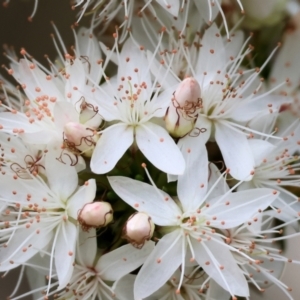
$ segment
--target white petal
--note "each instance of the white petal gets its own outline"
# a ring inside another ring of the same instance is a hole
[[[55,265],[57,273],[59,284],[58,290],[64,288],[68,283],[72,275],[73,270],[74,266],[73,265],[75,258],[75,250],[77,235],[77,230],[76,225],[68,221],[66,222],[62,222],[60,228],[58,228],[59,232],[57,236],[57,240],[55,246]]]
[[[234,35],[230,36],[230,41],[227,41],[225,48],[226,56],[226,60],[229,61],[233,58],[236,58],[240,51],[242,47],[244,40],[244,35],[243,31],[238,31],[234,32]]]
[[[170,1],[162,0],[157,0],[158,3],[170,13],[174,16],[177,17],[179,12],[180,3],[179,0],[168,0]]]
[[[66,79],[65,90],[65,98],[71,101],[72,105],[76,106],[77,111],[79,112],[80,110],[80,106],[82,102],[82,93],[85,89],[86,81],[85,70],[83,64],[79,58],[74,59],[71,63],[66,63],[66,68],[65,70],[68,75]]]
[[[177,190],[179,199],[182,204],[184,211],[195,210],[202,204],[205,195],[207,190],[208,174],[208,160],[206,147],[202,145],[190,137],[189,139],[186,139],[184,144],[180,145],[186,164],[186,169],[183,175],[178,175],[178,181]]]
[[[75,219],[76,220],[78,216],[79,210],[83,208],[84,205],[93,201],[96,195],[96,188],[97,190],[95,179],[90,179],[82,186],[76,191],[74,195],[72,195],[68,201],[67,206],[68,215]]]
[[[29,287],[31,291],[36,291],[36,292],[32,294],[32,299],[37,300],[38,298],[39,300],[41,295],[39,290],[38,289],[46,285],[46,280],[45,276],[41,276],[40,270],[30,267],[26,267],[25,270],[26,277],[28,281]]]
[[[252,176],[251,173],[254,169],[254,160],[247,138],[243,133],[240,133],[226,126],[225,122],[216,122],[215,125],[216,129],[215,136],[216,141],[222,153],[226,166],[226,167],[230,169],[230,174],[235,178],[239,180],[251,180]]]
[[[146,99],[150,99],[151,93],[150,95],[152,85],[150,73],[148,67],[148,63],[145,52],[139,49],[134,43],[130,37],[124,44],[121,52],[119,57],[118,72],[118,83],[124,85],[123,90],[130,90],[134,89],[132,85],[137,84],[139,87],[144,81],[148,87],[142,91],[148,95]],[[122,77],[126,78],[131,77],[130,83],[121,79]],[[138,72],[134,71],[138,68]]]
[[[54,97],[59,101],[64,98],[62,92],[58,88],[54,81],[54,78],[50,79],[51,80],[46,79],[46,75],[36,64],[34,68],[30,68],[30,62],[26,59],[21,59],[19,63],[19,78],[15,78],[21,83],[26,85],[24,91],[29,99],[35,99],[42,95],[47,95],[49,98]]]
[[[111,126],[106,129],[102,134],[99,140],[96,145],[91,161],[91,168],[94,173],[98,174],[102,174],[106,173],[110,171],[114,168],[118,161],[129,147],[133,144],[133,128],[128,126],[124,123],[120,123]]]
[[[134,291],[135,299],[142,299],[150,295],[157,290],[167,282],[175,271],[180,265],[182,261],[183,245],[184,241],[181,230],[175,230],[161,238],[153,251],[145,262],[138,274],[134,286]]]
[[[9,270],[15,268],[20,265],[23,264],[37,253],[40,249],[44,249],[48,245],[52,238],[53,234],[52,230],[47,230],[42,227],[40,223],[36,223],[27,228],[18,229],[8,243],[7,247],[0,247],[0,272]],[[26,251],[22,250],[26,247]],[[27,246],[32,245],[31,248]],[[10,263],[11,260],[14,263]]]
[[[280,92],[283,90],[289,93],[296,89],[298,85],[300,77],[299,68],[300,70],[300,62],[298,56],[300,49],[300,45],[299,41],[300,35],[299,30],[296,30],[286,33],[284,42],[274,62],[272,70],[269,78],[275,79],[275,81],[270,80],[271,89],[272,88],[281,83],[286,81],[287,77],[289,80],[289,84],[284,86],[280,88],[278,92]]]
[[[30,123],[28,118],[22,113],[13,114],[10,112],[0,112],[0,123],[3,127],[2,132],[10,133],[10,134],[14,135],[14,129],[23,129],[25,133],[19,134],[22,139],[23,140],[29,143],[36,143],[38,139],[40,144],[44,144],[48,143],[51,138],[53,134],[52,130],[43,126],[43,123],[36,122]],[[32,138],[30,138],[31,136],[32,134]]]
[[[169,135],[166,130],[159,126],[150,122],[142,124],[136,128],[136,141],[138,146],[141,151],[152,164],[159,169],[166,173],[178,175],[183,174],[185,166],[185,163],[182,155],[179,149],[173,140]]]
[[[225,193],[229,191],[229,188],[227,183],[224,177],[221,174],[219,170],[213,163],[209,163],[209,179],[208,183],[209,189],[208,187],[209,195],[209,199],[224,195]],[[220,178],[221,176],[223,177],[221,178]]]
[[[198,9],[199,13],[200,13],[202,18],[204,18],[207,23],[210,24],[215,18],[219,12],[218,7],[217,5],[211,5],[211,2],[207,1],[195,1],[195,4]]]
[[[226,63],[225,47],[219,30],[214,23],[205,31],[202,41],[201,39],[201,45],[202,45],[196,66],[195,65],[196,78],[201,85],[201,87],[208,85],[212,78],[216,78],[217,72],[219,70],[223,70]],[[198,5],[208,1],[195,1]],[[206,75],[202,75],[205,73],[206,71]]]
[[[135,248],[130,244],[128,244],[118,248],[100,257],[100,258],[95,268],[104,280],[112,281],[116,281],[141,266],[153,250],[154,248],[154,242],[149,241],[140,249]]]
[[[206,295],[206,299],[213,300],[226,299],[230,299],[230,294],[225,290],[218,284],[212,279],[210,279],[209,283],[209,287],[207,292]]]
[[[212,239],[206,242],[199,242],[192,238],[192,244],[194,248],[195,252],[195,257],[198,263],[210,277],[218,283],[221,287],[230,292],[231,295],[235,295],[249,297],[249,291],[248,284],[242,272],[225,243],[220,239],[218,243]],[[223,269],[219,268],[223,265]]]
[[[170,91],[174,92],[177,86],[180,82],[178,78],[175,77],[175,75],[168,71],[168,69],[163,65],[159,63],[152,52],[148,51],[147,50],[147,55],[149,66],[150,64],[150,69],[152,73],[162,87],[164,91],[166,90],[168,91],[166,95],[163,96],[166,96]],[[161,98],[160,94],[158,97]]]
[[[176,204],[169,195],[164,192],[160,190],[156,190],[153,186],[142,182],[125,177],[117,176],[108,177],[109,182],[113,189],[120,198],[130,205],[135,209],[141,212],[146,212],[152,219],[155,224],[162,226],[169,226],[177,224],[178,220],[178,216],[182,214],[180,210]]]
[[[208,170],[208,163],[207,152],[205,146],[197,149],[196,145],[191,144],[189,145],[184,145],[182,149],[185,160],[188,167],[186,169],[183,175],[178,176],[178,180],[177,189],[179,199],[182,205],[184,211],[196,210],[202,203],[207,190]]]
[[[62,132],[63,132],[64,128],[64,125],[69,122],[74,122],[79,123],[79,114],[76,110],[73,104],[72,104],[68,102],[57,102],[54,107],[54,117],[56,128]]]
[[[211,217],[211,226],[218,228],[232,228],[244,223],[245,222],[250,221],[251,217],[267,208],[277,197],[279,194],[279,192],[274,192],[274,190],[265,188],[259,188],[255,189],[240,191],[235,193],[231,193],[224,197],[221,197],[219,201],[213,200],[214,204],[209,207],[205,210],[205,214],[210,215]],[[216,216],[216,220],[212,220],[215,218]]]
[[[273,152],[276,147],[269,142],[264,140],[256,139],[249,139],[249,141],[248,142],[254,158],[255,164],[255,166],[259,166],[263,161],[263,160],[268,158],[271,153]]]
[[[137,275],[129,274],[119,280],[114,291],[116,295],[117,299],[122,300],[134,299],[133,288],[134,283],[136,276]]]
[[[79,236],[77,244],[76,261],[78,260],[78,261],[82,266],[86,266],[89,267],[94,266],[97,252],[97,236],[96,229],[92,228],[90,228],[88,232],[80,230],[79,232]]]
[[[52,191],[64,201],[68,199],[70,195],[74,192],[78,185],[78,176],[75,167],[57,160],[57,156],[55,151],[49,151],[46,156],[45,162],[45,166],[47,177],[48,183]]]

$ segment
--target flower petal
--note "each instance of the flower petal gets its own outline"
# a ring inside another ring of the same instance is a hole
[[[52,227],[51,230],[47,230],[42,227],[40,223],[35,223],[37,224],[33,224],[28,228],[24,228],[18,229],[10,240],[6,247],[0,247],[0,272],[9,270],[15,268],[20,265],[23,264],[36,254],[40,250],[44,249],[48,245],[53,235]],[[28,245],[33,245],[29,248]],[[26,249],[26,251],[23,250]]]
[[[212,239],[208,241],[202,242],[192,239],[192,244],[194,248],[195,252],[195,258],[199,264],[210,277],[218,283],[221,287],[230,292],[231,295],[235,295],[247,297],[249,296],[249,289],[248,284],[242,272],[225,243],[221,240],[218,242]]]
[[[118,161],[129,147],[133,144],[133,128],[124,123],[120,123],[111,126],[104,130],[99,140],[96,145],[91,161],[91,168],[94,173],[98,174],[102,174],[106,173],[110,171],[114,168]]]
[[[122,277],[128,274],[143,264],[146,259],[153,250],[155,242],[149,241],[140,249],[135,248],[130,244],[128,244],[118,248],[100,257],[100,258],[95,268],[104,280],[113,281],[117,281]]]
[[[251,180],[252,176],[251,174],[254,169],[254,159],[247,138],[244,133],[235,131],[235,130],[230,128],[223,122],[215,122],[215,126],[216,130],[215,134],[215,138],[222,153],[226,166],[226,167],[230,169],[230,174],[235,178],[239,180]]]
[[[137,47],[130,37],[124,44],[121,52],[119,57],[118,68],[118,83],[124,85],[124,91],[128,89],[129,90],[135,89],[131,84],[137,84],[139,88],[144,81],[146,88],[142,90],[143,94],[145,91],[145,99],[150,99],[152,90],[151,87],[152,85],[150,73],[147,67],[148,63],[145,52]],[[131,78],[128,82],[121,78]]]
[[[97,190],[95,179],[91,179],[87,181],[86,181],[84,185],[79,188],[75,193],[76,194],[72,195],[68,201],[67,206],[68,215],[75,219],[76,220],[77,219],[79,210],[83,208],[84,205],[93,201],[96,195],[96,188]]]
[[[75,251],[77,235],[77,230],[76,225],[68,221],[66,222],[61,222],[60,228],[56,229],[60,231],[57,234],[57,238],[55,246],[55,265],[57,273],[59,284],[58,290],[64,288],[68,283],[72,275],[73,270],[74,266],[73,265],[75,258]]]
[[[159,169],[166,173],[178,175],[183,174],[185,166],[185,163],[182,155],[179,149],[173,140],[169,135],[166,130],[159,126],[150,122],[148,122],[136,127],[136,141],[138,146],[141,151],[152,164]]]
[[[180,265],[182,261],[183,245],[184,240],[183,239],[181,230],[175,230],[161,238],[156,246],[145,262],[138,274],[134,286],[134,291],[135,299],[141,299],[145,298],[150,295],[157,290],[167,282],[175,271]]]
[[[177,17],[179,12],[180,3],[179,0],[168,0],[170,1],[162,0],[157,0],[158,3],[165,9],[175,17]]]
[[[279,193],[271,189],[265,188],[256,188],[258,189],[253,189],[241,191],[235,193],[231,193],[226,196],[220,196],[219,201],[213,200],[214,204],[209,206],[204,213],[211,216],[211,226],[218,228],[232,228],[242,224],[248,221],[256,214],[261,212],[269,206],[277,197]]]
[[[273,152],[276,147],[274,145],[267,141],[259,139],[249,139],[249,141],[248,142],[254,158],[255,164],[255,166],[259,166],[263,161],[265,159]]]
[[[184,211],[195,210],[201,205],[204,200],[205,195],[207,190],[208,172],[208,162],[207,151],[205,147],[197,145],[196,141],[190,138],[181,146],[181,150],[185,159],[187,167],[183,175],[178,175],[178,181],[177,190],[179,199],[182,204]]]
[[[115,176],[108,177],[109,182],[116,194],[135,209],[141,212],[146,212],[152,219],[155,224],[162,226],[166,226],[173,225],[177,224],[178,220],[178,216],[182,214],[180,210],[176,204],[169,195],[162,191],[158,190],[154,187],[148,184],[135,180],[125,177]],[[159,195],[160,192],[161,198]]]
[[[74,192],[78,185],[78,176],[75,167],[70,165],[66,163],[63,163],[57,160],[57,155],[56,151],[49,151],[46,156],[45,162],[45,166],[47,177],[48,183],[52,191],[59,197],[64,201],[68,199],[70,195]]]
[[[89,267],[94,266],[97,252],[97,236],[96,229],[94,228],[90,228],[88,232],[80,230],[79,232],[79,236],[77,244],[76,257],[76,261],[77,261],[83,266]]]

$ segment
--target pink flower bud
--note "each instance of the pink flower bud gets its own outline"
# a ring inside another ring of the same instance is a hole
[[[201,90],[199,84],[194,78],[190,77],[183,80],[179,85],[173,95],[172,102],[168,108],[165,117],[166,128],[171,135],[178,138],[184,136],[190,132],[194,127],[202,103],[201,96]]]
[[[123,228],[123,238],[127,239],[134,247],[138,248],[142,248],[145,242],[151,239],[152,236],[154,231],[155,226],[151,219],[146,213],[142,212],[138,212],[132,215],[131,215]]]
[[[97,141],[99,139],[99,135],[92,129],[87,127],[86,126],[79,123],[72,122],[68,122],[64,127],[64,131],[65,143],[68,149],[72,151],[72,152],[76,152],[76,150],[82,154],[88,157],[91,157]]]
[[[111,206],[110,203],[106,202],[93,202],[91,203],[87,203],[79,212],[78,217],[78,221],[82,227],[83,231],[87,231],[91,228],[98,228],[107,226],[112,220],[113,222],[113,211]]]

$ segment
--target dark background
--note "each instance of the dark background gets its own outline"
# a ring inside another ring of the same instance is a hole
[[[46,65],[46,61],[43,55],[48,54],[51,59],[55,59],[56,53],[50,34],[55,32],[50,22],[53,21],[58,29],[63,39],[66,46],[69,47],[73,44],[73,34],[70,28],[77,20],[78,9],[72,11],[71,7],[70,0],[39,0],[37,11],[31,23],[27,20],[33,11],[34,5],[34,0],[11,0],[6,8],[2,4],[3,0],[0,0],[0,45],[1,49],[0,53],[0,67],[3,63],[7,63],[7,59],[2,55],[3,49],[3,43],[13,47],[19,56],[20,49],[23,47],[40,62]],[[80,25],[83,25],[85,20],[81,20]]]

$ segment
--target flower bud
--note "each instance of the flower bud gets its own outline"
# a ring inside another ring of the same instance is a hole
[[[91,128],[95,129],[99,127],[101,124],[103,120],[101,116],[98,113],[98,109],[94,106],[91,104],[84,101],[81,103],[80,110],[81,108],[80,117],[80,123],[90,127]]]
[[[72,122],[68,122],[64,127],[64,135],[66,139],[65,142],[67,146],[68,149],[72,151],[78,150],[79,151],[84,155],[88,157],[91,157],[97,141],[98,141],[99,137],[99,136],[93,129],[86,127],[86,126],[79,123]]]
[[[151,219],[146,213],[142,212],[138,212],[132,215],[131,215],[123,228],[123,238],[127,239],[134,247],[139,248],[139,249],[143,247],[144,243],[149,240],[150,240],[153,234],[155,226]]]
[[[78,221],[82,227],[82,231],[87,231],[91,228],[98,228],[107,226],[109,223],[113,221],[113,211],[111,206],[110,203],[106,202],[101,202],[97,202],[87,203],[79,212],[78,217]]]
[[[201,107],[202,102],[200,97],[201,95],[201,90],[199,84],[194,78],[190,77],[183,80],[179,85],[173,95],[172,102],[168,108],[165,117],[166,128],[171,135],[178,138],[182,137],[189,133],[194,127],[197,118],[198,112]]]

